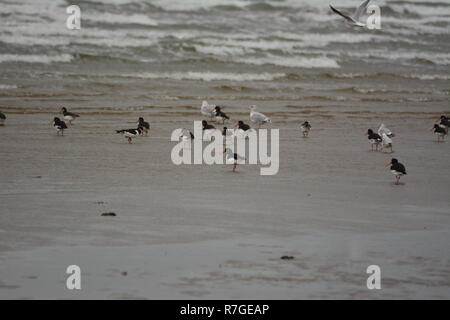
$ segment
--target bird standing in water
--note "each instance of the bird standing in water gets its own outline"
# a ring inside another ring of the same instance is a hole
[[[386,165],[389,166],[390,166],[391,173],[395,175],[396,179],[396,180],[395,184],[398,185],[401,177],[402,176],[407,174],[406,171],[405,167],[403,164],[399,163],[397,159],[393,158],[392,158],[390,162]]]

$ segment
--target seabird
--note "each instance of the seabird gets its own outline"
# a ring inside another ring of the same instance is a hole
[[[435,124],[434,125],[431,129],[432,131],[433,129],[434,134],[437,135],[438,139],[437,141],[440,142],[440,141],[444,141],[445,135],[447,134],[445,129],[440,126],[441,125]]]
[[[239,128],[237,129],[240,129],[244,131],[250,130],[252,128],[249,125],[244,123],[243,121],[239,120],[236,126]]]
[[[216,106],[214,105],[209,105],[207,101],[203,101],[201,107],[201,114],[208,117],[213,118],[215,114],[215,110]]]
[[[367,133],[365,134],[367,135],[372,147],[372,152],[374,146],[376,147],[376,151],[378,151],[378,147],[381,142],[382,142],[382,138],[378,134],[374,133],[372,129],[368,129]]]
[[[61,112],[63,115],[63,119],[69,122],[69,124],[72,124],[72,121],[76,120],[74,119],[80,116],[77,114],[72,113],[67,111],[68,110],[64,107],[61,108]]]
[[[309,132],[311,128],[311,126],[308,121],[305,121],[300,127],[302,131],[303,137],[308,137]]]
[[[403,164],[399,163],[397,159],[393,158],[392,158],[390,162],[386,165],[389,166],[390,164],[390,169],[392,174],[394,174],[396,178],[396,183],[394,184],[398,185],[399,183],[400,177],[407,174],[406,171],[405,167]]]
[[[364,27],[366,26],[366,23],[363,23],[359,21],[359,20],[366,10],[367,7],[370,0],[365,0],[356,10],[352,17],[351,15],[345,14],[334,8],[331,4],[329,5],[332,10],[332,11],[341,16],[344,18],[346,23],[351,26]]]
[[[144,119],[143,117],[139,117],[138,121],[136,122],[141,129],[142,130],[142,134],[145,134],[147,137],[150,127],[150,126],[148,122],[144,121]]]
[[[63,133],[66,128],[67,130],[67,126],[65,122],[61,120],[57,117],[54,117],[54,119],[52,123],[54,127],[57,131],[57,133],[58,137],[60,132],[61,134],[62,137],[63,135]]]
[[[255,111],[256,107],[257,106],[253,105],[250,108],[250,120],[255,123],[258,124],[258,127],[265,123],[270,123],[271,121],[272,120],[263,114]]]
[[[225,121],[226,120],[230,119],[229,118],[225,113],[221,111],[221,107],[217,106],[216,106],[214,110],[215,115],[216,119],[217,122],[222,121],[222,125]]]
[[[194,139],[194,135],[189,130],[185,128],[182,128],[180,136],[181,136],[183,141],[189,141]]]
[[[395,136],[395,134],[390,131],[384,124],[381,124],[378,130],[379,137],[380,136],[382,139],[382,148],[384,151],[384,148],[390,148],[390,151],[392,154],[393,150],[393,146],[392,144],[393,142],[391,138]]]
[[[243,157],[237,154],[238,153],[233,153],[231,149],[230,148],[226,148],[224,151],[224,153],[226,156],[226,163],[229,164],[233,164],[233,168],[232,171],[235,172],[237,165],[238,160],[245,160],[245,157]]]
[[[4,125],[5,119],[6,121],[6,117],[4,113],[0,112],[0,125]]]
[[[135,129],[128,129],[116,130],[116,133],[122,133],[125,138],[127,138],[128,142],[131,144],[132,142],[132,138],[139,136],[142,132],[142,129],[139,127]]]
[[[444,116],[446,115],[441,115],[439,119],[438,119],[440,127],[442,127],[445,131],[447,135],[448,133],[448,132],[450,124],[448,117]]]
[[[205,130],[215,129],[216,128],[212,125],[208,124],[206,120],[202,120],[202,129]]]

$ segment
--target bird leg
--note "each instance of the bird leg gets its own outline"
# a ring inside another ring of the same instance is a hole
[[[234,163],[233,166],[233,170],[231,171],[235,172],[237,165],[237,163]]]
[[[130,137],[128,137],[128,143],[131,144],[132,142],[132,138]]]

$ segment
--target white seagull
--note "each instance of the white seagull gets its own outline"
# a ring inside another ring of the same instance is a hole
[[[392,143],[394,142],[390,139],[396,135],[382,123],[380,126],[379,130],[378,128],[378,133],[382,139],[382,148],[390,148],[391,154],[393,151]]]
[[[201,113],[205,116],[207,116],[211,118],[212,119],[215,115],[216,114],[215,111],[216,106],[214,105],[209,105],[207,101],[203,101],[201,107]]]
[[[366,23],[360,22],[359,20],[366,10],[367,7],[370,0],[365,0],[356,10],[352,17],[350,16],[341,12],[334,8],[331,4],[329,5],[333,12],[345,18],[345,22],[351,26],[366,27]]]
[[[271,119],[269,118],[263,114],[255,111],[256,107],[257,106],[253,105],[250,108],[250,120],[255,123],[258,124],[259,128],[262,124],[267,123],[271,123]]]

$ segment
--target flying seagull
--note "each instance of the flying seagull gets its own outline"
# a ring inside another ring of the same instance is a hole
[[[349,25],[353,26],[364,27],[366,26],[366,23],[360,22],[359,20],[366,10],[367,7],[370,0],[365,0],[356,10],[352,17],[339,11],[331,5],[330,6],[333,12],[343,17]]]

